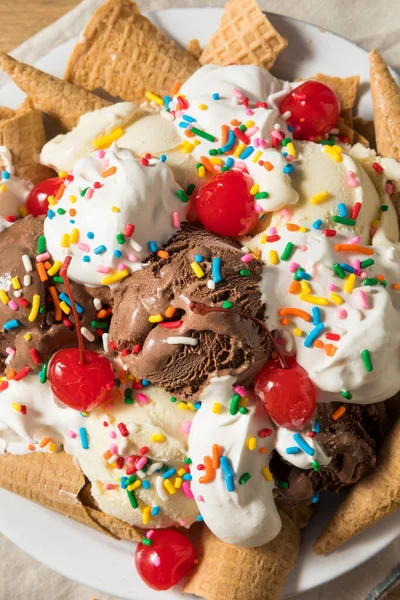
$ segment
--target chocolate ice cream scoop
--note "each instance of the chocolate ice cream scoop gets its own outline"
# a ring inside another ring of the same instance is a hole
[[[219,237],[195,225],[184,224],[182,228],[159,252],[152,254],[146,267],[134,273],[120,284],[114,294],[114,309],[109,336],[131,372],[137,377],[144,378],[179,397],[193,399],[208,382],[211,375],[235,374],[239,383],[249,384],[270,356],[271,345],[261,327],[249,319],[228,312],[203,315],[196,314],[188,307],[191,301],[239,310],[257,318],[264,319],[264,309],[259,289],[263,263],[254,258],[246,263],[242,261],[243,253],[239,244],[230,238]]]
[[[60,348],[77,345],[77,338],[74,329],[73,316],[69,312],[69,298],[56,269],[52,270],[53,262],[50,257],[39,257],[45,253],[45,241],[43,237],[43,218],[26,217],[0,233],[0,325],[1,329],[0,342],[0,362],[9,370],[14,368],[17,372],[26,367],[39,371],[42,363],[47,362],[54,352]],[[85,344],[89,347],[101,344],[101,339],[96,332],[98,328],[94,324],[102,323],[102,319],[98,317],[91,298],[80,285],[73,284],[73,296],[79,306],[80,314],[80,326],[87,329]],[[64,308],[55,311],[55,303]],[[105,320],[103,326],[108,326]]]

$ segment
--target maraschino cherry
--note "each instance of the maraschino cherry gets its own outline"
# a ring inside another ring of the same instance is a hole
[[[138,573],[148,586],[159,591],[164,591],[175,585],[193,568],[195,559],[195,553],[193,545],[190,540],[180,533],[171,529],[172,530],[151,530],[151,537],[146,537],[142,542],[137,545],[135,561]]]
[[[197,302],[191,302],[188,307],[197,314],[205,315],[211,312],[226,312],[248,318],[261,326],[272,343],[277,355],[277,359],[269,360],[255,379],[255,391],[260,398],[271,418],[276,424],[293,430],[302,429],[307,422],[312,418],[316,405],[316,390],[307,373],[296,361],[295,356],[282,356],[270,331],[264,322],[244,312],[218,307],[213,307]]]
[[[106,357],[91,350],[85,350],[79,323],[79,319],[67,272],[72,257],[67,255],[60,270],[60,274],[63,279],[70,299],[75,322],[78,341],[78,347],[59,350],[52,358],[48,370],[48,378],[53,392],[60,401],[69,407],[81,411],[89,411],[109,401],[111,395],[111,391],[115,384],[113,370],[110,362]]]
[[[247,234],[255,227],[258,217],[255,207],[254,197],[250,193],[250,187],[248,178],[242,172],[230,170],[232,171],[221,172],[211,178],[198,189],[195,200],[198,218],[204,227],[215,234],[233,237]]]
[[[337,124],[340,112],[340,103],[334,91],[327,85],[318,81],[310,80],[300,85],[290,92],[282,101],[279,108],[282,114],[288,111],[291,113],[287,121],[294,129],[294,137],[298,139],[310,140],[324,135],[333,129]]]
[[[64,180],[58,177],[54,177],[40,182],[33,187],[26,200],[26,205],[28,213],[36,217],[47,214],[48,208],[48,197],[56,195],[60,187],[64,182]]]

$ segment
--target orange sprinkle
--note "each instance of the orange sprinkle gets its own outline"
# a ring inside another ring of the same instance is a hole
[[[186,129],[185,131],[185,135],[190,138],[191,138],[195,137],[195,133],[194,135],[190,130],[191,129]]]
[[[365,255],[372,255],[374,254],[374,250],[370,248],[358,245],[346,244],[335,244],[334,246],[334,250],[338,252],[352,252]]]
[[[43,263],[37,263],[36,266],[37,271],[41,282],[44,282],[48,280],[48,275],[47,275],[45,267]]]
[[[376,278],[379,282],[384,280],[384,276],[380,274],[379,274],[375,276],[377,277]]]
[[[103,454],[103,458],[106,460],[108,460],[112,455],[110,451],[108,450]]]
[[[117,169],[114,165],[113,167],[111,167],[102,172],[101,176],[104,178],[106,178],[116,173]]]
[[[331,344],[326,344],[325,347],[325,351],[326,355],[333,358],[337,350],[337,347]]]
[[[221,146],[223,146],[227,143],[229,131],[229,127],[226,125],[222,125],[221,128]]]
[[[52,264],[48,261],[47,260],[44,264],[45,269],[48,270],[51,268]]]
[[[297,280],[293,280],[290,285],[288,289],[288,292],[293,295],[297,294],[300,290],[300,284]]]
[[[161,258],[165,259],[169,257],[169,253],[168,252],[163,250],[159,250],[158,252],[157,250],[157,256],[159,256]]]
[[[335,421],[339,419],[346,411],[346,407],[342,405],[331,415],[331,419]]]
[[[213,466],[212,460],[209,456],[205,456],[204,458],[204,462],[206,470],[206,474],[198,479],[200,484],[211,482],[215,477],[215,470]]]
[[[309,323],[312,319],[311,315],[305,311],[297,308],[283,308],[279,310],[279,315],[283,317],[289,315],[297,316],[303,319]]]
[[[285,326],[289,325],[290,323],[290,319],[286,318],[282,318],[281,320],[281,324]]]
[[[234,126],[237,126],[241,123],[236,119],[232,119],[230,122],[230,124]]]
[[[16,373],[15,369],[9,369],[11,370],[7,373],[6,378],[7,376],[7,380],[13,380],[15,377]]]
[[[52,438],[46,437],[44,437],[41,441],[39,445],[40,448],[44,448],[46,445],[50,443],[51,439]]]
[[[33,451],[35,450],[35,446],[32,444],[28,444],[28,450]]]
[[[259,450],[260,453],[262,454],[266,454],[267,452],[267,448],[263,447],[262,446]]]
[[[97,314],[97,318],[102,319],[106,318],[107,316],[107,310],[103,309],[101,309]]]
[[[200,161],[202,164],[206,169],[208,171],[212,173],[215,173],[215,171],[214,167],[208,158],[204,156],[200,156]]]
[[[292,231],[297,231],[299,230],[299,226],[295,224],[287,223],[286,226],[287,230]]]
[[[395,284],[397,283],[393,284],[391,285],[393,286],[391,286],[393,290],[400,290],[400,284]]]
[[[60,307],[60,303],[58,295],[55,287],[50,285],[49,290],[49,291],[55,307],[55,320],[57,321],[61,321],[62,319],[62,311]]]
[[[264,161],[264,165],[263,163],[264,168],[268,171],[272,171],[274,169],[274,165],[268,161]]]
[[[316,340],[313,345],[315,345],[313,346],[319,349],[323,349],[324,347],[324,343],[320,340]]]
[[[66,188],[65,184],[61,184],[61,185],[58,190],[56,194],[54,199],[57,201],[61,198]]]
[[[70,209],[69,210],[69,215],[73,217],[74,216],[76,216],[76,211],[77,213],[76,209],[72,208]]]
[[[172,88],[171,93],[173,96],[177,94],[179,91],[182,85],[182,83],[178,81],[177,81]]]
[[[172,318],[175,312],[176,312],[176,308],[172,306],[168,306],[164,313],[166,318]]]
[[[212,449],[212,465],[214,469],[218,468],[220,465],[221,447],[217,444],[213,444]]]

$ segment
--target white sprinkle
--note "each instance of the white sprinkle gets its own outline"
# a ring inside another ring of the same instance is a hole
[[[10,354],[5,361],[5,364],[8,364],[6,365],[10,364],[13,358],[13,355]]]
[[[157,470],[162,468],[163,464],[162,462],[156,462],[149,466],[149,467],[147,470],[147,475],[151,475]]]
[[[32,264],[28,255],[23,255],[22,258],[23,264],[26,271],[27,272],[32,272],[33,269]]]
[[[22,296],[22,292],[19,290],[15,290],[13,293],[16,298],[18,298]]]
[[[23,285],[26,286],[30,286],[31,284],[31,276],[27,275],[25,275],[23,281]]]
[[[102,340],[104,352],[107,354],[110,353],[109,338],[109,334],[107,333],[103,333],[102,336]]]
[[[161,116],[165,119],[169,121],[174,121],[175,119],[174,115],[165,110],[161,110],[160,113]]]
[[[143,249],[141,245],[137,242],[134,239],[130,238],[129,242],[131,246],[135,251],[140,253]]]
[[[128,447],[129,442],[128,442],[127,438],[123,437],[118,447],[118,454],[122,456],[126,451]]]
[[[118,459],[118,455],[116,454],[114,455],[113,455],[108,459],[108,463],[111,464],[115,463]]]
[[[158,476],[156,480],[156,490],[159,496],[162,501],[166,501],[168,500],[168,496],[164,490],[164,484],[163,486],[164,479],[160,476]]]
[[[48,195],[45,193],[39,193],[38,196],[38,200],[43,202],[44,201],[47,199]]]
[[[168,337],[167,339],[167,343],[171,345],[176,345],[180,344],[187,345],[195,346],[198,344],[198,340],[194,338],[182,336],[177,336],[175,337]]]
[[[84,337],[90,342],[92,342],[95,340],[95,336],[85,327],[81,327],[81,332]]]
[[[98,298],[94,298],[93,301],[94,308],[98,311],[102,309],[102,304],[100,299]]]
[[[146,476],[146,472],[142,471],[144,470],[139,470],[138,472],[137,470],[135,474],[141,478],[139,479],[144,479]]]
[[[275,123],[274,125],[274,129],[278,131],[281,129],[281,125],[279,123]]]
[[[214,280],[209,280],[208,279],[207,284],[208,289],[213,290],[215,290],[216,285]]]
[[[285,120],[289,119],[291,115],[291,111],[288,111],[284,112],[281,116],[282,119]]]
[[[239,104],[239,98],[235,96],[232,96],[231,100],[231,104],[234,106],[238,106]]]
[[[246,246],[242,246],[241,249],[241,251],[245,254],[249,253],[249,248]]]

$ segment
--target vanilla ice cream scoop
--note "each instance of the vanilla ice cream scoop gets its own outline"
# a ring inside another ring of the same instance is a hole
[[[187,210],[187,198],[176,182],[170,168],[160,160],[142,161],[135,159],[131,152],[113,146],[111,150],[94,152],[76,163],[62,196],[55,205],[50,207],[44,226],[47,248],[54,260],[62,261],[68,253],[74,257],[68,274],[74,281],[91,286],[113,285],[141,266],[143,260],[171,237],[185,217]]]

